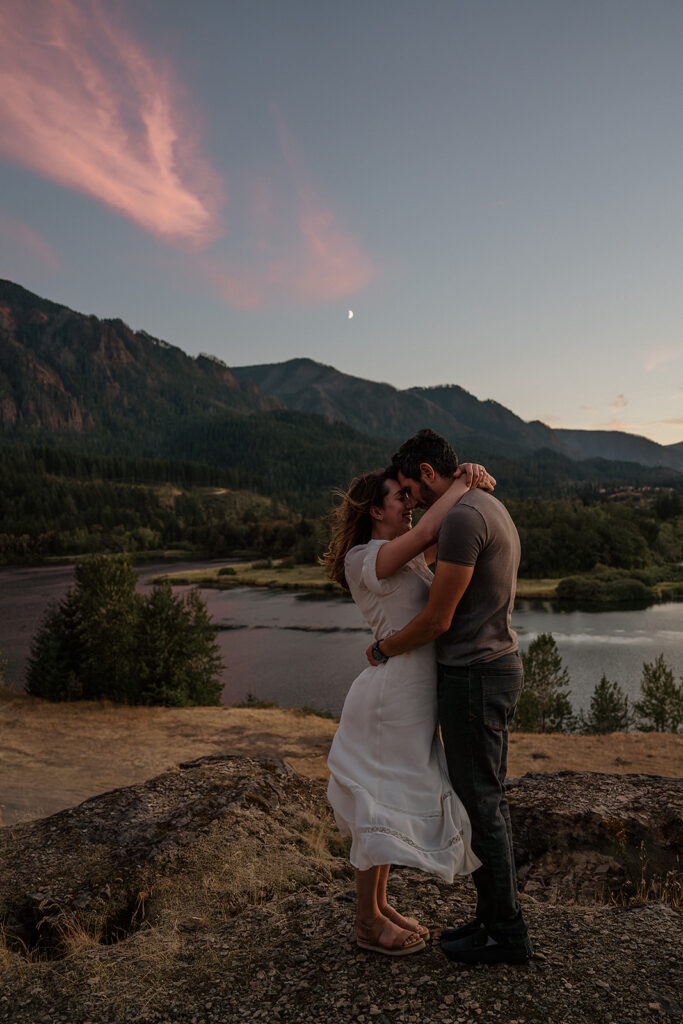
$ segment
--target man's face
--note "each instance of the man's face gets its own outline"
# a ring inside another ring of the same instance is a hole
[[[424,471],[419,481],[407,477],[399,469],[398,476],[399,483],[410,495],[417,508],[429,508],[444,491],[445,487],[439,486],[443,480],[447,487],[449,483],[437,474],[430,479],[426,479]]]

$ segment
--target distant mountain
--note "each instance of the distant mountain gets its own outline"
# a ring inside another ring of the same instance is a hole
[[[252,383],[262,393],[278,400],[288,407],[325,416],[329,420],[343,422],[363,432],[395,440],[404,438],[427,426],[444,434],[462,454],[466,446],[470,455],[474,447],[513,454],[520,449],[531,451],[545,447],[564,452],[563,446],[554,438],[552,430],[540,423],[526,423],[509,410],[492,401],[482,402],[457,385],[400,390],[386,383],[377,383],[352,376],[305,358],[297,358],[282,363],[235,367],[232,372],[242,384]]]
[[[134,332],[119,319],[98,319],[37,296],[14,283],[0,280],[0,439],[103,452],[198,460],[250,472],[276,489],[282,486],[282,468],[295,466],[297,451],[305,453],[303,473],[322,486],[384,460],[400,441],[426,425],[446,435],[462,458],[495,457],[524,488],[575,487],[582,479],[596,487],[604,480],[652,482],[671,479],[659,466],[683,472],[683,444],[665,446],[626,433],[553,430],[538,421],[528,423],[495,401],[481,401],[457,385],[404,389],[351,376],[308,359],[233,368],[210,356],[191,357],[178,348],[141,331]],[[628,469],[636,462],[652,470]],[[298,473],[289,468],[285,475],[292,480]]]
[[[452,436],[454,431],[463,427],[448,413],[421,395],[408,391],[400,391],[389,384],[377,383],[342,373],[335,369],[306,358],[297,358],[282,363],[237,367],[233,371],[237,380],[244,385],[251,383],[263,394],[276,399],[289,408],[321,415],[331,421],[343,422],[365,433],[394,440],[406,436],[427,425],[440,432]]]
[[[240,385],[227,366],[212,357],[191,358],[180,349],[143,332],[134,332],[120,320],[101,320],[38,297],[12,282],[0,280],[0,431],[21,436],[37,434],[91,435],[109,439],[149,440],[184,415],[259,411],[276,407],[280,404]]]
[[[683,443],[663,446],[639,435],[633,435],[617,431],[599,431],[555,429],[554,434],[565,444],[565,449],[573,458],[586,459],[598,457],[610,460],[636,462],[646,466],[667,466],[683,473]]]
[[[362,432],[393,439],[405,438],[427,425],[446,436],[460,454],[475,458],[477,451],[513,456],[545,449],[579,460],[598,458],[623,462],[632,462],[651,467],[667,467],[683,473],[683,445],[662,446],[645,438],[623,432],[555,430],[538,421],[526,422],[505,407],[491,400],[481,401],[457,385],[400,390],[386,383],[375,383],[349,375],[309,359],[297,358],[282,363],[232,367],[235,378],[244,385],[250,382],[262,393],[291,408],[324,416],[329,420],[343,422]]]

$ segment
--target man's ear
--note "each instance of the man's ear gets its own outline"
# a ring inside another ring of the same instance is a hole
[[[383,508],[380,506],[372,506],[369,511],[370,516],[376,520],[379,521],[383,520],[384,512]]]
[[[426,483],[431,483],[434,481],[436,474],[434,469],[431,464],[424,462],[419,464],[419,467],[421,480]]]

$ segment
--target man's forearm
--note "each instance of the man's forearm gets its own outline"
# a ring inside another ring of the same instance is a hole
[[[396,633],[380,641],[380,651],[388,657],[393,657],[407,652],[431,642],[443,633],[448,627],[449,623],[444,624],[442,620],[427,608]]]

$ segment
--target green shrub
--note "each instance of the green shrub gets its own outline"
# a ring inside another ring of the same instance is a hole
[[[321,710],[307,704],[298,708],[299,713],[306,717],[313,716],[331,720],[339,720],[339,716],[327,710]]]
[[[575,727],[575,719],[571,703],[566,691],[569,686],[569,674],[564,666],[552,634],[542,633],[532,641],[526,654],[522,654],[524,669],[524,685],[513,721],[513,727],[519,731],[532,732],[572,732]]]
[[[234,567],[230,566],[226,566],[221,568],[218,572],[218,577],[225,576],[237,576],[237,571]]]
[[[609,681],[607,677],[603,674],[590,699],[590,708],[588,714],[584,715],[583,710],[579,716],[579,731],[585,734],[602,734],[627,731],[631,723],[631,716],[628,697],[618,683]]]
[[[653,596],[651,588],[642,580],[631,576],[606,573],[600,576],[572,576],[559,581],[556,592],[559,599],[576,601],[589,604],[606,603],[649,602]]]
[[[266,709],[279,707],[276,702],[259,698],[249,692],[245,700],[234,703],[232,706],[236,708],[247,708]]]
[[[134,591],[137,577],[126,557],[95,555],[81,563],[75,571],[75,586],[61,603],[50,607],[33,641],[27,676],[27,692],[49,700],[108,699],[118,702],[178,706],[219,703],[221,690],[218,674],[222,666],[215,638],[216,634],[198,590],[191,590],[184,598],[174,596],[169,582],[156,585],[149,596],[143,598]]]
[[[645,731],[677,732],[683,721],[683,678],[680,684],[676,685],[673,672],[665,662],[663,654],[660,653],[653,663],[644,663],[640,686],[642,698],[634,703],[634,708],[639,720],[639,727]]]

